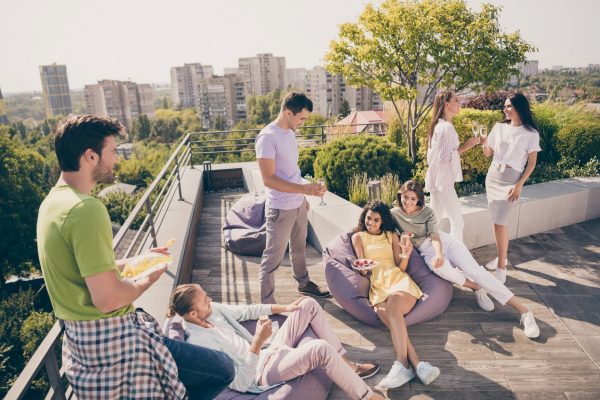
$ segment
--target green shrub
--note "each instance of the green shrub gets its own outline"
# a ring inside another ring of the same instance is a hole
[[[388,205],[392,205],[396,199],[398,191],[401,185],[401,182],[398,177],[399,176],[389,173],[379,178],[381,185],[381,200]]]
[[[559,131],[556,138],[556,146],[562,156],[575,164],[583,164],[588,162],[592,157],[600,155],[600,121],[588,122],[587,120],[563,126]]]
[[[351,177],[356,174],[364,172],[369,176],[382,176],[389,172],[395,173],[402,179],[408,179],[410,172],[410,163],[397,147],[384,138],[371,135],[353,135],[339,138],[325,145],[317,155],[314,165],[315,176],[325,178],[331,191],[343,197],[348,198],[348,184]]]
[[[56,321],[51,313],[34,311],[27,318],[24,322],[20,330],[20,338],[23,350],[23,356],[28,360],[41,343]],[[45,374],[41,374],[32,382],[31,389],[32,392],[46,393],[49,388],[48,380]],[[60,341],[55,345],[54,352],[58,353]],[[56,358],[60,361],[60,356]]]
[[[302,176],[309,175],[314,177],[314,162],[319,151],[320,151],[320,147],[311,147],[309,148],[301,148],[299,151],[299,155],[298,164],[300,168]]]
[[[538,162],[547,162],[552,163],[559,160],[560,156],[556,147],[556,134],[560,128],[557,117],[557,106],[551,103],[546,103],[542,104],[537,104],[533,106],[534,118],[538,126],[540,138],[540,146],[543,150],[538,153]]]

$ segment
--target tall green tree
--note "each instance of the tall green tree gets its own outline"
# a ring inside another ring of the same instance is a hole
[[[142,114],[135,120],[133,125],[132,132],[132,136],[137,140],[144,140],[150,137],[152,133],[152,128],[150,120],[146,114]]]
[[[351,111],[350,106],[347,100],[345,99],[340,103],[339,115],[343,118],[349,115]]]
[[[340,74],[352,85],[370,87],[384,99],[392,102],[408,145],[409,156],[416,161],[416,133],[432,106],[431,99],[437,87],[446,87],[458,90],[470,87],[476,90],[502,87],[511,74],[517,74],[516,64],[525,60],[526,53],[535,49],[532,45],[523,40],[518,32],[508,33],[501,31],[498,20],[500,8],[489,4],[483,4],[480,12],[471,11],[463,0],[384,0],[379,7],[368,4],[356,23],[341,24],[337,39],[331,42],[329,51],[325,56],[326,67],[331,73]]]
[[[262,96],[252,96],[248,99],[247,120],[254,125],[264,125],[270,122],[276,118],[279,112],[281,105],[282,95],[281,91],[279,89]]]
[[[0,237],[4,238],[0,242],[0,286],[2,286],[7,275],[21,272],[24,265],[32,263],[37,264],[37,249],[35,241],[35,235],[37,212],[47,189],[47,168],[42,157],[38,153],[11,139],[7,127],[0,127]]]

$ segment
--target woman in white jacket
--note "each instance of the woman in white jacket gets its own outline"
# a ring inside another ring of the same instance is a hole
[[[463,181],[461,165],[460,154],[472,148],[480,143],[479,138],[471,136],[461,147],[458,135],[452,123],[453,118],[460,112],[460,106],[456,94],[448,89],[437,93],[433,106],[433,117],[428,130],[428,140],[427,161],[428,167],[425,178],[425,190],[430,193],[431,206],[438,218],[446,216],[450,219],[450,235],[462,243],[463,237],[464,222],[457,194],[454,187],[454,183]]]

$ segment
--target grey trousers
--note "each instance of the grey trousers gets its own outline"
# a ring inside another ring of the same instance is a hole
[[[275,304],[274,292],[275,288],[274,274],[284,257],[288,243],[290,247],[290,258],[293,269],[293,274],[299,286],[303,286],[309,282],[309,277],[306,265],[306,243],[308,222],[306,204],[306,200],[299,208],[290,210],[268,209],[266,217],[266,230],[267,234],[266,247],[263,253],[261,263],[259,275],[261,303],[266,304]]]

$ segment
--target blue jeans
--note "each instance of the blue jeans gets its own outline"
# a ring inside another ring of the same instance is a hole
[[[231,383],[234,378],[235,374],[232,360],[228,356],[221,352],[190,344],[184,341],[171,339],[163,337],[163,341],[171,353],[177,365],[179,378],[186,387],[188,395],[190,400],[203,399],[213,399]]]

